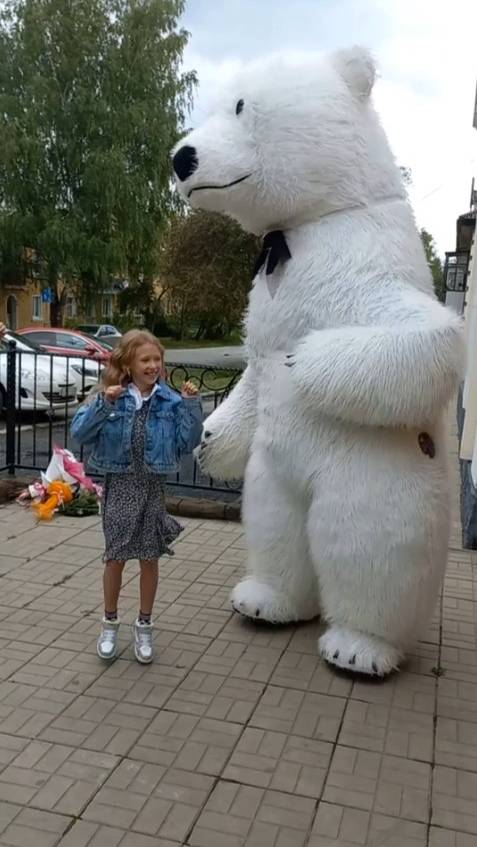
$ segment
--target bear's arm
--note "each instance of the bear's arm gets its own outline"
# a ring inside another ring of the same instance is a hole
[[[214,478],[224,480],[239,479],[243,478],[256,426],[257,414],[257,399],[255,374],[250,364],[245,370],[239,382],[230,394],[204,422],[204,432],[199,457],[202,468]]]
[[[310,333],[298,346],[290,361],[292,378],[295,384],[306,397],[306,401],[328,416],[361,425],[414,427],[432,421],[448,404],[462,376],[465,354],[461,319],[429,296],[416,291],[408,291],[388,304],[380,304],[378,324],[344,326]]]

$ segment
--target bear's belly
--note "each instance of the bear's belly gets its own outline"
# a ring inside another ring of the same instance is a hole
[[[273,458],[277,470],[290,478],[295,478],[299,481],[308,481],[323,464],[324,457],[328,456],[336,439],[337,423],[316,416],[293,386],[290,369],[286,365],[286,351],[279,351],[261,360],[260,364],[256,366],[258,387],[257,396],[257,409],[258,417],[255,444],[257,448],[267,450]]]
[[[266,367],[269,359],[280,352],[291,353],[302,340],[311,332],[326,328],[328,322],[325,317],[327,313],[326,301],[322,303],[315,294],[312,308],[309,297],[305,296],[303,289],[305,282],[300,276],[289,277],[288,271],[284,271],[276,296],[271,297],[267,285],[267,281],[263,275],[256,281],[250,297],[249,308],[245,324],[246,328],[246,343],[250,360],[255,360]]]
[[[419,442],[420,430],[390,429],[375,427],[362,427],[328,418],[315,411],[304,395],[294,387],[290,368],[285,367],[286,353],[281,351],[263,359],[257,373],[257,405],[258,419],[253,448],[265,450],[271,458],[277,473],[298,485],[327,491],[329,485],[344,485],[343,493],[346,497],[347,480],[362,487],[364,497],[369,496],[369,486],[382,488],[409,484],[419,498],[423,496],[434,496],[446,486],[446,433],[442,421],[437,421],[425,428],[435,444],[435,456],[431,459],[421,448]]]

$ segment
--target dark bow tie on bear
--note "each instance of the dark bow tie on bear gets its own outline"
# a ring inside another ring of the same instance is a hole
[[[254,277],[259,273],[266,262],[266,276],[273,274],[278,264],[287,262],[292,257],[289,248],[282,230],[275,230],[266,234],[263,240],[262,249],[254,267]]]

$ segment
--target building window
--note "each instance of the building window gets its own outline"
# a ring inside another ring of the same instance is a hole
[[[76,318],[76,304],[75,299],[72,295],[68,295],[66,299],[65,309],[65,313],[67,318]]]
[[[32,295],[32,317],[34,321],[38,321],[42,320],[42,302],[41,295]]]
[[[112,295],[108,294],[103,296],[102,301],[102,318],[112,318],[113,314],[113,299]]]
[[[8,328],[12,331],[16,331],[17,327],[18,307],[17,298],[13,295],[9,295],[7,299],[6,311],[7,323]]]
[[[462,269],[456,268],[450,268],[447,275],[447,287],[448,291],[461,292],[465,291],[465,273]]]
[[[89,297],[86,302],[85,307],[85,317],[88,321],[95,318],[95,303],[94,298]]]
[[[446,285],[446,291],[465,293],[466,287],[467,277],[469,262],[469,253],[465,251],[446,253],[446,260],[444,270],[444,274]]]

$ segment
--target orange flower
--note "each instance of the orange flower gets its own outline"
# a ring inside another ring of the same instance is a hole
[[[51,520],[56,509],[63,503],[70,502],[73,498],[73,492],[71,486],[61,481],[54,481],[48,485],[47,492],[50,495],[45,502],[33,504],[33,508],[35,511],[39,520]]]

